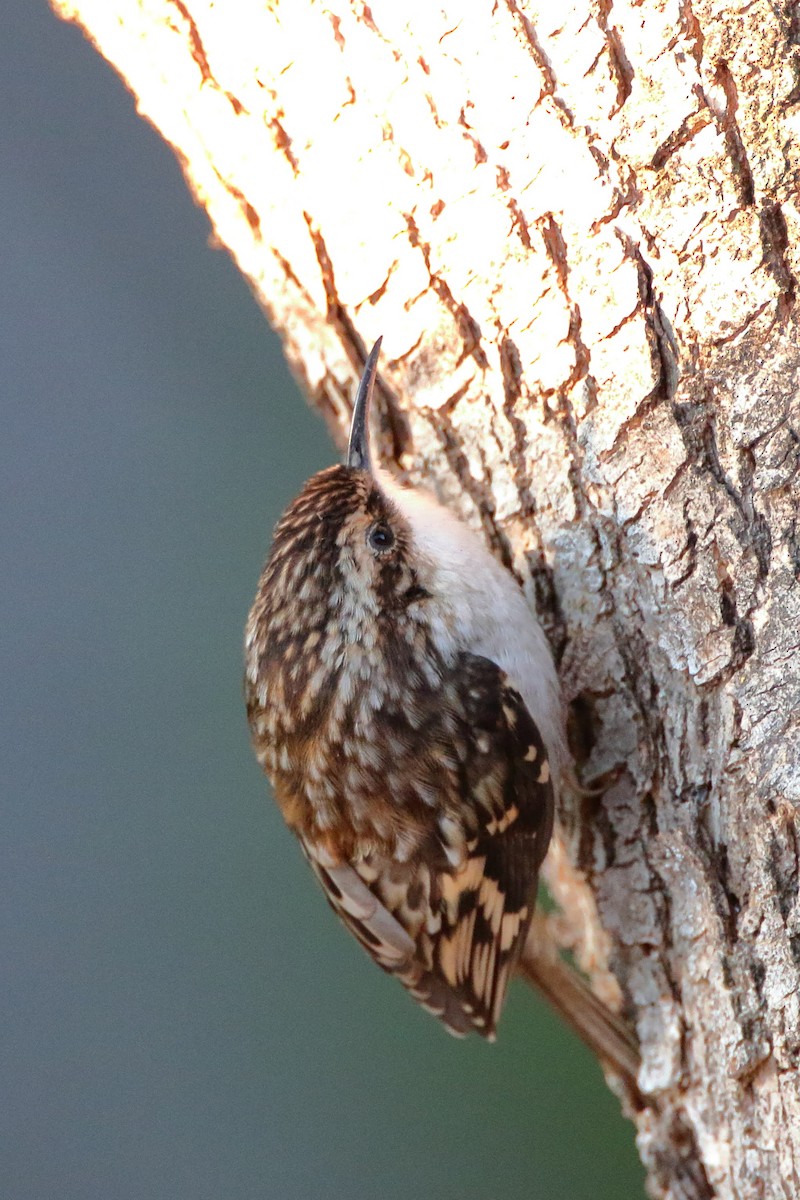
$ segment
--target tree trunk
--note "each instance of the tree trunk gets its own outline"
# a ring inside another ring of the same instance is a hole
[[[426,483],[484,532],[498,556],[520,576],[550,633],[571,708],[581,776],[614,778],[607,791],[566,808],[548,879],[563,910],[556,927],[610,1003],[620,994],[642,1042],[641,1096],[631,1107],[653,1195],[675,1198],[800,1197],[800,906],[798,902],[800,767],[800,520],[798,506],[800,341],[794,300],[800,259],[798,9],[788,1],[648,0],[626,4],[508,0],[465,6],[350,0],[53,0],[60,13],[81,23],[181,158],[190,185],[266,309],[295,371],[341,437],[366,346],[383,333],[382,449],[412,481]]]

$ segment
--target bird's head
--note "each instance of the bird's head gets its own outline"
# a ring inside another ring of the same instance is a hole
[[[412,521],[397,498],[402,490],[375,462],[371,446],[370,417],[380,346],[379,339],[367,359],[354,404],[346,463],[314,474],[278,522],[271,551],[260,582],[249,631],[254,637],[258,628],[272,641],[271,652],[282,653],[291,642],[305,644],[310,654],[325,645],[359,645],[368,651],[383,628],[405,626],[421,619],[423,607],[432,597],[430,589],[432,571],[416,540]]]

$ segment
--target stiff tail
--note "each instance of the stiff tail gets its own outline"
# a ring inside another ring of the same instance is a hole
[[[593,992],[579,972],[562,959],[553,946],[532,946],[530,938],[517,969],[544,997],[556,1012],[584,1043],[614,1074],[618,1075],[633,1099],[638,1096],[637,1074],[641,1063],[639,1049],[635,1036],[623,1019],[607,1007]]]

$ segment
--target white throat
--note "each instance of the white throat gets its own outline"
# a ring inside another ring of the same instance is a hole
[[[411,527],[416,551],[425,574],[424,585],[449,613],[438,635],[450,644],[441,647],[446,651],[465,650],[486,657],[499,665],[519,691],[547,746],[555,780],[560,780],[568,764],[562,697],[550,647],[515,578],[491,554],[480,537],[427,493],[401,486],[386,470],[375,471],[380,486],[393,501]]]

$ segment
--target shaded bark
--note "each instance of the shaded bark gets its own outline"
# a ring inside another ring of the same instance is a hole
[[[609,790],[566,807],[548,879],[564,913],[552,924],[611,1005],[620,1002],[637,1027],[643,1056],[635,1118],[652,1194],[677,1198],[800,1196],[799,830],[800,774],[800,515],[798,505],[800,340],[795,305],[800,260],[798,10],[791,3],[645,0],[634,5],[505,0],[485,9],[310,0],[53,0],[58,11],[81,22],[181,158],[188,182],[281,334],[292,367],[341,437],[365,347],[383,332],[382,449],[413,482],[425,482],[485,533],[496,554],[522,579],[550,634],[572,710],[581,776],[614,775]]]

